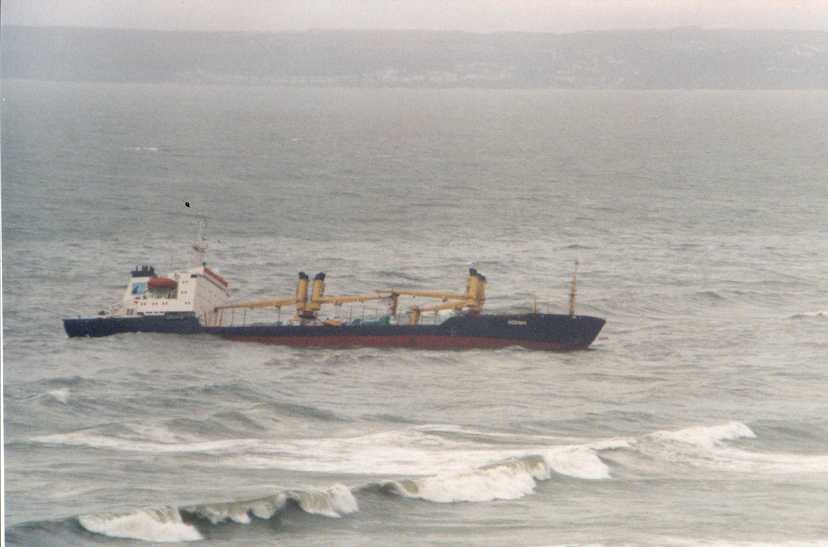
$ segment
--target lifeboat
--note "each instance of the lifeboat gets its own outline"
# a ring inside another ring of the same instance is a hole
[[[149,279],[148,284],[149,289],[177,289],[177,282],[170,278],[158,276],[159,277],[153,277]]]

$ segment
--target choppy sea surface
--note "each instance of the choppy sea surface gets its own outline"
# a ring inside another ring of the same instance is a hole
[[[651,92],[204,87],[2,81],[2,173],[5,483],[6,540],[12,545],[109,545],[190,541],[205,545],[510,545],[605,544],[678,545],[823,544],[828,538],[828,113],[828,92],[663,91]],[[209,263],[229,280],[238,299],[292,294],[296,272],[327,272],[329,293],[347,294],[394,286],[461,289],[470,261],[490,279],[488,310],[566,309],[569,273],[579,259],[578,312],[608,319],[591,351],[560,353],[524,351],[299,350],[196,336],[128,334],[98,339],[67,339],[60,319],[96,313],[119,300],[131,266],[150,262],[162,271],[187,265],[199,213],[208,217]]]

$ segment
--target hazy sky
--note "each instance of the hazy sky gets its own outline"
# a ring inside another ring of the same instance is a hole
[[[626,28],[666,28],[680,26],[700,26],[714,28],[828,30],[828,0],[96,0],[2,0],[2,20],[4,24],[63,26],[120,27],[175,30],[302,30],[310,28],[375,29],[446,29],[483,32],[515,30],[524,31],[564,32]]]

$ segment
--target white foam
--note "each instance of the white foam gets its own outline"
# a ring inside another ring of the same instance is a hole
[[[77,517],[78,521],[82,527],[91,532],[117,538],[133,539],[156,542],[172,542],[195,541],[203,539],[201,535],[196,528],[183,522],[177,509],[170,507],[165,507],[158,509],[144,509],[128,513],[114,514],[96,514]]]
[[[288,497],[281,492],[275,495],[246,501],[212,503],[182,508],[185,512],[194,514],[207,519],[214,525],[228,520],[240,524],[250,524],[252,515],[261,519],[269,519],[284,507]]]
[[[482,502],[487,501],[517,499],[532,493],[535,488],[537,480],[547,480],[550,476],[549,469],[542,457],[535,456],[506,462],[465,472],[439,475],[415,480],[390,481],[383,484],[396,494],[406,497],[417,498],[440,503],[463,502]]]
[[[675,431],[661,431],[651,434],[652,438],[692,444],[706,448],[710,448],[720,445],[722,441],[739,439],[740,438],[756,438],[755,433],[747,426],[740,422],[733,421],[728,423],[714,426],[697,426]]]
[[[605,449],[625,447],[630,446],[624,441],[618,441],[614,444],[609,444],[602,448],[586,445],[566,446],[544,451],[543,456],[548,466],[559,474],[581,479],[598,480],[611,478],[610,469],[599,457],[597,451]]]
[[[60,388],[62,389],[51,390],[47,392],[48,395],[62,404],[66,404],[68,400],[70,391],[68,388]]]
[[[405,429],[354,436],[317,439],[282,439],[269,445],[262,445],[256,450],[237,457],[226,458],[224,463],[231,466],[259,468],[278,468],[299,471],[362,474],[405,475],[425,475],[482,465],[509,456],[487,449],[485,444],[478,451],[468,444],[458,443],[411,429]]]
[[[707,465],[721,469],[739,472],[753,472],[773,474],[808,473],[828,473],[828,455],[806,455],[779,453],[769,453],[753,452],[730,448],[723,448],[715,451],[712,460]]]
[[[268,519],[270,518],[283,508],[286,502],[286,496],[283,494],[278,494],[274,497],[257,500],[250,504],[248,511],[248,513],[260,519]]]
[[[828,317],[828,310],[821,310],[823,311],[806,312],[798,313],[790,317],[792,318],[817,317]]]
[[[183,512],[207,519],[213,524],[217,524],[227,521],[231,521],[238,524],[250,524],[251,516],[261,519],[268,519],[272,517],[286,506],[288,500],[294,500],[304,512],[335,518],[358,511],[358,503],[349,489],[341,484],[335,484],[326,489],[303,489],[280,492],[270,496],[250,500],[210,503],[181,508]]]
[[[756,438],[755,433],[747,426],[740,422],[731,422],[714,426],[698,426],[675,431],[660,431],[644,437],[636,444],[636,448],[641,452],[660,459],[700,467],[738,472],[759,473],[828,473],[828,455],[805,455],[748,451],[728,446],[725,442],[743,438]]]
[[[242,452],[258,445],[262,442],[254,439],[237,439],[214,441],[175,442],[152,441],[99,434],[93,431],[79,431],[70,433],[41,436],[31,438],[34,442],[75,446],[86,446],[94,448],[103,448],[126,451],[157,453],[174,453],[197,452],[217,453],[230,452]]]
[[[548,480],[552,472],[577,478],[591,480],[610,479],[610,468],[598,457],[598,451],[602,450],[629,447],[629,443],[623,440],[610,440],[588,445],[561,446],[539,450],[537,455],[523,455],[500,462],[458,472],[443,472],[420,479],[384,482],[384,486],[399,495],[443,503],[464,501],[469,502],[489,501],[499,499],[516,499],[532,493],[538,481]]]
[[[302,510],[308,513],[322,515],[334,518],[339,518],[343,515],[356,512],[359,510],[357,501],[350,490],[345,486],[341,484],[336,484],[324,490],[304,490],[292,491],[288,495],[297,502]]]
[[[222,462],[228,466],[248,468],[275,468],[299,471],[402,476],[421,475],[442,475],[465,472],[510,459],[517,459],[532,455],[548,456],[549,466],[558,473],[580,478],[598,479],[609,477],[609,470],[597,456],[597,451],[613,448],[621,441],[612,440],[580,445],[556,445],[533,443],[506,449],[502,444],[477,441],[456,441],[432,434],[427,431],[452,431],[446,426],[419,426],[414,428],[381,432],[353,437],[319,439],[283,440],[270,446],[261,445],[257,450],[242,455],[226,457]]]
[[[458,473],[506,460],[541,454],[547,458],[549,466],[558,473],[579,478],[598,479],[609,477],[609,470],[597,455],[597,451],[613,447],[613,440],[581,445],[557,445],[549,442],[558,438],[525,436],[513,439],[523,441],[517,446],[506,447],[499,439],[486,442],[487,433],[449,425],[426,425],[354,436],[316,439],[234,439],[207,441],[191,436],[174,433],[159,425],[127,424],[116,434],[92,430],[35,437],[34,442],[152,453],[208,453],[220,456],[219,462],[227,466],[247,468],[276,468],[299,471],[400,476],[416,476]],[[475,440],[445,438],[444,433],[475,434]]]
[[[447,424],[423,424],[425,425],[414,426],[414,430],[427,433],[444,433],[466,435],[475,437],[482,441],[489,439],[501,440],[506,439],[516,442],[526,442],[534,444],[549,441],[558,443],[563,442],[570,442],[587,441],[582,437],[578,437],[554,435],[540,435],[536,433],[510,433],[487,431],[455,425]]]

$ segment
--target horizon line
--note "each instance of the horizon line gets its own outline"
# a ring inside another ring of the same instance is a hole
[[[403,28],[388,28],[374,27],[356,28],[312,27],[301,29],[244,30],[234,29],[165,29],[117,26],[36,25],[0,23],[1,28],[19,28],[45,30],[71,30],[175,33],[230,34],[299,34],[328,32],[355,33],[383,32],[390,33],[429,33],[483,35],[523,34],[530,35],[553,35],[560,36],[584,34],[638,33],[664,33],[680,31],[715,32],[739,32],[786,33],[819,33],[828,34],[828,29],[760,28],[713,27],[698,25],[689,25],[669,27],[645,28],[628,27],[624,28],[568,31],[507,30],[487,31],[473,31],[457,29]]]

